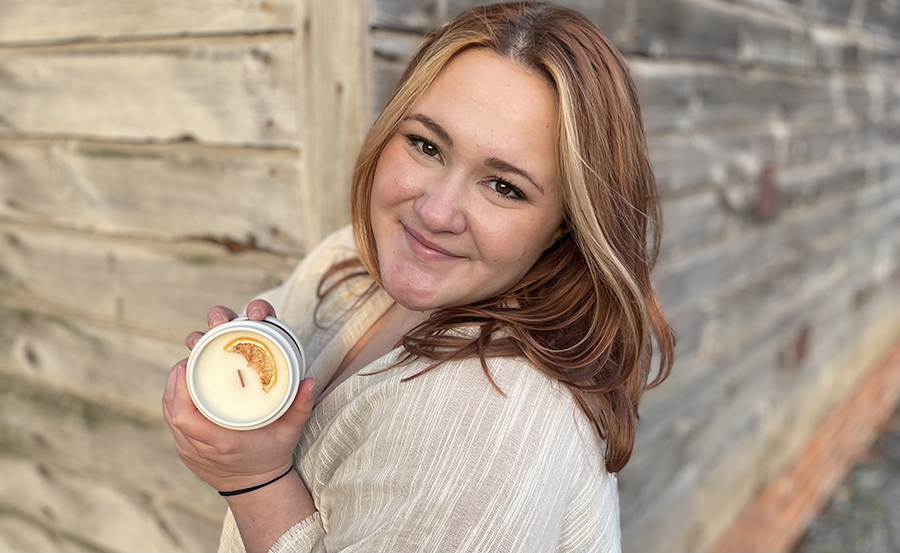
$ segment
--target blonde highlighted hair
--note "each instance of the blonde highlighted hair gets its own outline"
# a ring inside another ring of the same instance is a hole
[[[558,157],[568,233],[548,250],[522,280],[505,293],[470,305],[442,309],[403,338],[407,361],[421,356],[433,362],[425,371],[436,369],[447,360],[478,356],[489,379],[486,356],[524,355],[539,369],[567,386],[606,444],[606,469],[616,472],[626,465],[633,448],[638,404],[644,390],[665,380],[673,363],[674,338],[651,287],[650,274],[659,245],[660,209],[635,89],[621,54],[595,26],[576,11],[543,3],[509,3],[473,8],[429,35],[405,71],[397,91],[366,137],[353,175],[352,204],[355,237],[364,269],[380,284],[380,275],[369,209],[375,170],[383,148],[414,104],[452,58],[467,48],[486,48],[545,78],[556,90],[558,111]],[[448,328],[476,325],[481,331],[472,339],[445,332]],[[660,368],[653,380],[649,381],[653,336],[659,349]]]

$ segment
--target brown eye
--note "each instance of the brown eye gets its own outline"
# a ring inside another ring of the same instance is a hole
[[[523,200],[525,197],[521,190],[511,183],[500,178],[494,177],[488,181],[488,186],[497,194],[503,198],[517,200]]]
[[[440,159],[440,151],[435,144],[419,136],[413,135],[407,135],[408,142],[421,153],[429,157]]]
[[[427,155],[433,157],[437,155],[438,151],[436,147],[432,144],[428,143],[422,143],[421,148],[422,152]]]

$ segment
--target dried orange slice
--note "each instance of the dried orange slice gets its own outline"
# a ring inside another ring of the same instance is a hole
[[[241,354],[246,360],[249,366],[258,373],[264,392],[269,392],[276,382],[277,375],[273,356],[266,344],[255,339],[247,337],[239,337],[229,342],[224,348],[228,352]]]

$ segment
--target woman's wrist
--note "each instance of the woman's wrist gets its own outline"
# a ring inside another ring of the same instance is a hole
[[[226,491],[219,490],[218,492],[220,496],[226,497],[230,497],[252,492],[272,484],[285,477],[295,468],[291,465],[286,471],[270,480],[263,482],[263,483],[239,489]]]
[[[231,510],[247,551],[266,551],[286,532],[293,526],[316,512],[316,507],[310,494],[296,470],[291,470],[283,477],[267,485],[247,493],[224,497]]]

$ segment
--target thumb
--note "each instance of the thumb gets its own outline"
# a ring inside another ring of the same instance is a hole
[[[293,403],[283,417],[286,421],[291,426],[304,424],[309,417],[314,406],[316,398],[316,383],[314,379],[308,378],[301,381],[298,391]]]

